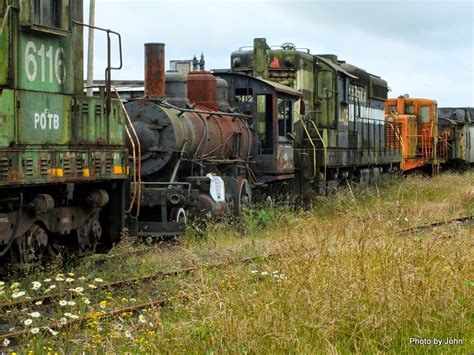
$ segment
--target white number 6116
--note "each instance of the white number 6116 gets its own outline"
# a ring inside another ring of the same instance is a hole
[[[66,68],[64,64],[64,49],[61,47],[57,48],[54,57],[54,67],[53,64],[53,48],[51,45],[46,52],[45,47],[43,43],[38,51],[35,44],[36,43],[30,41],[26,44],[25,51],[25,70],[28,80],[32,82],[36,80],[38,76],[38,67],[37,56],[40,60],[40,64],[41,82],[46,82],[53,83],[53,69],[56,81],[60,85],[64,83],[66,79]],[[48,61],[49,73],[47,73],[46,67],[46,63]],[[49,74],[47,78],[45,76]]]

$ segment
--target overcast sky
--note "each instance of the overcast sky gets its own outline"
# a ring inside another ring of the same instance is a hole
[[[407,93],[414,97],[435,98],[440,106],[474,106],[474,8],[472,0],[418,1],[400,0],[396,1],[378,0],[367,1],[353,0],[332,1],[278,0],[203,0],[199,1],[183,0],[96,0],[96,25],[121,32],[124,49],[124,66],[121,71],[113,73],[113,79],[132,79],[143,80],[143,44],[149,42],[166,42],[166,60],[168,69],[170,59],[189,59],[203,52],[206,60],[206,68],[229,68],[231,52],[243,46],[252,45],[254,37],[265,37],[270,45],[277,45],[290,42],[301,48],[309,48],[313,54],[334,53],[341,59],[360,67],[387,80],[391,91],[389,97]],[[105,64],[105,36],[96,33],[95,79],[103,79]],[[89,1],[85,0],[84,22],[88,22]]]

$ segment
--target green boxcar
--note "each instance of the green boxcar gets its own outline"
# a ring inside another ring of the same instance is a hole
[[[125,186],[128,176],[128,158],[124,143],[124,115],[118,102],[112,100],[111,109],[107,112],[106,97],[92,98],[84,96],[83,81],[83,27],[79,24],[83,19],[83,1],[71,0],[0,0],[0,144],[0,261],[27,262],[40,260],[45,253],[55,254],[57,244],[72,246],[80,252],[92,251],[97,244],[109,246],[119,237],[123,224]]]

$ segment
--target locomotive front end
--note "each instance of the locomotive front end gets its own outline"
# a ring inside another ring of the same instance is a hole
[[[216,78],[210,73],[203,71],[189,73],[187,79],[177,73],[169,73],[165,77],[164,64],[164,44],[145,44],[145,98],[127,102],[126,108],[139,138],[142,152],[141,159],[141,171],[144,186],[141,204],[142,215],[138,223],[138,230],[153,234],[175,234],[184,227],[173,225],[177,209],[184,209],[199,217],[212,216],[223,216],[233,209],[233,191],[241,188],[242,183],[233,177],[223,177],[224,173],[231,166],[238,170],[244,168],[252,150],[253,134],[244,115],[219,111],[219,107],[224,107],[227,87],[221,83],[218,89]],[[156,209],[161,210],[159,222],[143,221],[156,219]],[[217,101],[218,91],[221,101]]]
[[[45,254],[55,256],[58,245],[70,247],[81,253],[93,251],[96,245],[110,246],[119,236],[123,227],[124,195],[128,156],[124,144],[124,114],[119,109],[118,103],[112,103],[109,109],[104,98],[86,98],[83,87],[83,1],[0,1],[0,123],[0,227],[0,261],[7,263],[39,262]]]

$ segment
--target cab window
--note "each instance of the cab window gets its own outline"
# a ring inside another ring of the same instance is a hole
[[[257,107],[257,129],[259,141],[259,154],[273,154],[273,126],[272,121],[273,115],[272,95],[256,95]]]
[[[429,106],[421,106],[419,110],[419,112],[421,123],[429,123],[430,121],[430,117],[429,112],[430,114],[430,110]]]
[[[68,0],[32,0],[33,6],[32,11],[34,24],[50,28],[65,30],[69,30],[69,25],[66,20],[65,11],[68,8],[69,2]]]
[[[405,109],[405,113],[408,114],[414,114],[415,112],[415,106],[412,104],[406,104]]]
[[[278,99],[278,133],[279,137],[285,137],[287,134],[292,132],[292,104],[290,100]]]

